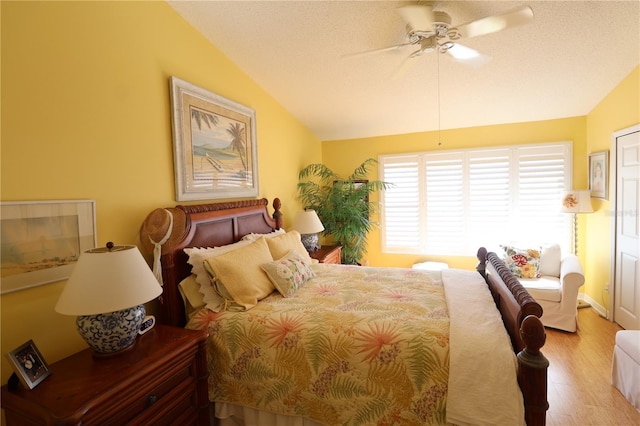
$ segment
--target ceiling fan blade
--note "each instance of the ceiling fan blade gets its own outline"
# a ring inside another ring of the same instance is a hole
[[[421,57],[420,50],[418,50],[410,55],[404,60],[400,66],[394,73],[392,76],[392,79],[395,80],[402,78],[416,63]]]
[[[534,16],[533,11],[529,6],[525,6],[516,10],[499,15],[490,16],[473,21],[456,27],[462,36],[467,38],[480,36],[527,24],[533,22]]]
[[[456,42],[452,47],[447,50],[447,54],[457,61],[462,62],[466,64],[475,66],[479,66],[487,62],[491,59],[490,57],[481,53],[476,50],[460,44]]]
[[[428,31],[433,29],[433,12],[431,6],[423,5],[409,5],[398,8],[398,12],[407,23],[413,31]]]
[[[395,50],[399,50],[405,47],[410,46],[415,46],[411,43],[402,43],[402,44],[381,48],[375,49],[354,53],[344,55],[342,56],[346,58],[359,57],[371,55]]]

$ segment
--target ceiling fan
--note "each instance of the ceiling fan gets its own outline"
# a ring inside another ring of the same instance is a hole
[[[459,43],[458,40],[486,35],[533,22],[533,11],[528,5],[503,14],[489,16],[458,26],[451,25],[451,18],[445,11],[434,11],[432,5],[422,4],[401,6],[398,11],[406,23],[407,41],[398,45],[361,53],[360,55],[388,51],[411,46],[417,48],[407,58],[396,75],[402,74],[414,61],[424,54],[434,52],[445,53],[457,60],[471,63],[484,61],[486,57],[477,51]]]

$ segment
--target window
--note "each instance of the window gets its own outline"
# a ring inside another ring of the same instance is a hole
[[[570,246],[570,215],[560,212],[560,191],[571,186],[572,166],[571,161],[572,143],[559,143],[479,149],[380,156],[380,180],[391,183],[392,187],[381,193],[381,210],[380,208],[383,252],[471,256],[482,246],[494,247],[509,242],[537,243],[558,242],[567,253]]]

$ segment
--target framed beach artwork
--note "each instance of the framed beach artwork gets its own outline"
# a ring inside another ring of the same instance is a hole
[[[608,184],[609,162],[609,151],[603,151],[601,152],[596,152],[589,155],[589,188],[591,192],[591,197],[608,200]]]
[[[172,115],[176,196],[177,201],[254,197],[258,196],[258,173],[255,111],[249,108],[172,76],[171,83]]]
[[[68,278],[81,253],[96,246],[95,217],[95,201],[91,200],[72,201],[46,201],[4,202],[0,203],[0,234],[0,275],[0,293],[7,293],[58,281]]]

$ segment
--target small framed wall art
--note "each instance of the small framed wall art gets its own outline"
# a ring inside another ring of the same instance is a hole
[[[608,198],[608,187],[609,165],[609,151],[602,151],[589,154],[589,188],[591,192],[591,197],[607,200]]]
[[[39,201],[5,202],[0,203],[1,258],[0,265],[0,293],[7,293],[58,281],[68,278],[81,253],[96,246],[95,217],[95,200],[75,200],[73,201]]]
[[[258,193],[258,173],[255,111],[249,108],[172,76],[171,84],[172,116],[176,197],[177,201],[256,197]]]
[[[7,356],[20,381],[26,388],[31,389],[35,387],[51,374],[49,367],[33,341],[29,341],[20,346],[7,354]]]

